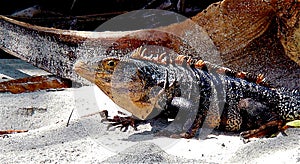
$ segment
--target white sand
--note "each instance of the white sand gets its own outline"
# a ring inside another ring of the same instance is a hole
[[[105,109],[109,110],[111,115],[120,109],[115,105],[95,87],[72,88],[61,91],[52,92],[40,91],[32,93],[13,94],[5,93],[0,93],[0,129],[29,129],[28,133],[12,134],[7,137],[0,137],[0,163],[52,163],[56,162],[63,163],[67,162],[108,163],[148,163],[152,162],[171,163],[192,163],[250,163],[295,163],[300,162],[300,129],[289,129],[287,132],[288,136],[280,136],[273,138],[252,140],[250,143],[244,144],[237,135],[210,135],[208,139],[203,140],[189,139],[174,139],[163,137],[155,137],[148,131],[151,129],[150,125],[145,125],[138,127],[138,131],[134,131],[131,127],[127,132],[122,132],[118,129],[112,129],[107,130],[107,124],[101,123],[101,119],[99,115],[95,115],[87,117],[82,116]],[[65,127],[72,109],[75,109],[69,127]],[[34,107],[35,111],[25,110],[30,107]],[[28,68],[29,71],[33,71],[33,68]]]

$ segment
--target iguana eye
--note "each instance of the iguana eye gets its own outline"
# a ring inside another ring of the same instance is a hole
[[[119,60],[117,59],[110,59],[102,61],[102,65],[104,69],[109,70],[114,70],[117,65]]]
[[[109,61],[108,60],[107,65],[111,67],[115,66],[115,61],[111,61],[113,60]]]

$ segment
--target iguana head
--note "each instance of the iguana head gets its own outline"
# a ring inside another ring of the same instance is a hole
[[[159,113],[162,108],[158,105],[163,101],[164,89],[165,71],[158,70],[154,65],[148,64],[144,62],[139,60],[135,60],[128,58],[121,59],[116,57],[100,57],[97,61],[90,64],[80,61],[76,63],[74,68],[77,73],[84,78],[95,84],[112,100],[118,105],[126,110],[130,112],[135,116],[141,119],[146,119],[154,116]]]

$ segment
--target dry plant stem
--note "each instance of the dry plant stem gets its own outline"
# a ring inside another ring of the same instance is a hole
[[[73,108],[69,116],[66,127],[68,127],[70,122],[70,120],[72,116],[74,110]]]

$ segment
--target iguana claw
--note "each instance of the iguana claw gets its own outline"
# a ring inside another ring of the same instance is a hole
[[[121,131],[127,131],[129,127],[130,126],[134,128],[134,130],[137,130],[137,126],[138,120],[137,120],[130,116],[124,116],[126,117],[119,116],[117,115],[112,118],[108,118],[108,114],[107,110],[105,110],[101,112],[101,115],[103,119],[102,122],[107,121],[109,124],[107,128],[108,130],[111,126],[112,127],[120,128]]]

